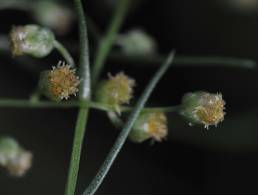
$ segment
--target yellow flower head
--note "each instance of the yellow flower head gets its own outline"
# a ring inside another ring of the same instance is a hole
[[[168,132],[167,123],[167,119],[166,115],[162,112],[152,112],[150,113],[144,113],[140,115],[135,124],[133,129],[130,133],[129,137],[132,141],[137,142],[142,142],[146,140],[151,138],[155,140],[160,142],[161,141],[167,136]]]
[[[190,124],[202,124],[208,129],[210,125],[213,125],[218,126],[216,125],[224,120],[225,112],[224,113],[225,107],[225,102],[223,99],[221,94],[213,94],[200,91],[202,92],[188,93],[183,97],[181,109],[181,114],[189,120]]]
[[[135,85],[135,81],[126,75],[122,72],[120,72],[114,76],[110,75],[108,80],[102,82],[97,92],[97,100],[101,102],[112,106],[117,110],[119,110],[120,105],[129,103],[129,102],[133,96],[133,88]]]
[[[202,96],[200,100],[200,106],[196,107],[194,113],[205,126],[207,128],[211,125],[215,125],[216,127],[218,123],[223,121],[224,119],[225,112],[224,111],[225,107],[225,102],[222,98],[222,95],[220,94],[211,94],[207,93]]]
[[[75,75],[75,69],[71,69],[71,66],[64,63],[59,62],[59,64],[50,71],[42,72],[40,84],[41,88],[44,94],[51,99],[56,101],[64,99],[68,99],[71,95],[76,95],[80,81],[79,77]]]

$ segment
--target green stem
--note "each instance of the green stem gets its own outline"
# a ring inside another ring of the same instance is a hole
[[[92,83],[94,87],[95,85],[98,80],[103,68],[106,59],[111,49],[116,37],[125,17],[129,6],[129,0],[119,0],[117,6],[106,34],[102,40],[100,42],[96,55],[92,71]]]
[[[80,68],[79,70],[82,80],[80,92],[80,98],[81,100],[90,99],[91,93],[91,81],[90,68],[89,51],[88,34],[87,30],[87,26],[85,16],[83,9],[83,4],[82,6],[81,0],[74,0],[76,9],[78,15],[79,23],[79,30],[80,50],[79,62]]]
[[[64,46],[64,45],[59,42],[56,40],[54,42],[54,46],[59,52],[61,54],[68,64],[74,67],[75,65],[73,58],[68,51]]]
[[[71,158],[68,176],[65,192],[65,195],[74,195],[76,190],[76,186],[78,175],[82,146],[84,138],[89,112],[90,107],[87,105],[87,101],[90,101],[91,92],[89,58],[89,54],[88,37],[87,28],[83,6],[81,0],[74,0],[74,2],[79,21],[79,29],[80,51],[79,62],[80,68],[79,70],[82,80],[80,88],[80,92],[79,97],[81,102],[77,120],[76,125],[73,143],[72,153]]]
[[[202,66],[204,65],[208,67],[209,66],[223,66],[234,67],[249,68],[253,68],[256,66],[256,62],[252,60],[248,59],[236,58],[232,57],[210,56],[205,57],[201,56],[185,56],[181,55],[183,56],[177,56],[174,61],[174,66],[182,67],[182,65],[185,66],[199,65]],[[110,55],[110,59],[113,60],[118,61],[121,63],[125,63],[139,66],[139,64],[145,65],[146,64],[160,64],[165,58],[165,56],[159,55],[157,54],[145,56],[132,56],[123,54],[120,52],[112,52]]]
[[[32,6],[31,5],[32,2],[30,2],[27,0],[1,0],[0,6],[0,10],[9,9],[16,9],[24,11],[30,11]]]
[[[84,138],[85,133],[85,129],[87,122],[89,112],[89,108],[87,107],[83,108],[80,108],[76,124],[75,132],[74,136],[72,153],[71,157],[71,161],[69,169],[68,181],[65,194],[68,195],[74,195],[75,193],[77,180],[79,168],[82,145]]]
[[[147,107],[142,110],[144,112],[167,112],[165,113],[173,112],[177,112],[180,108],[181,106],[179,105],[177,106],[161,107]],[[134,109],[130,107],[122,107],[121,110],[121,112],[130,112]]]
[[[83,195],[93,195],[97,190],[99,186],[100,186],[112,165],[117,156],[125,142],[131,129],[132,129],[133,125],[138,117],[144,106],[161,77],[163,76],[171,64],[174,58],[174,52],[169,55],[169,56],[166,61],[156,73],[150,81],[143,93],[139,99],[133,111],[130,115],[125,125],[111,149],[105,160],[100,168],[98,172],[90,184],[84,192]]]
[[[111,106],[105,105],[101,103],[85,100],[82,104],[80,101],[56,102],[48,101],[42,101],[38,100],[38,101],[25,100],[19,99],[21,100],[9,99],[0,99],[0,108],[69,108],[82,107],[82,108],[86,106],[91,108],[94,109],[107,112],[114,112],[114,110]],[[180,108],[180,104],[179,106],[161,107],[147,107],[142,110],[144,112],[151,112],[162,111],[167,113],[172,112],[177,112]],[[130,112],[134,109],[130,107],[121,107],[121,112]]]

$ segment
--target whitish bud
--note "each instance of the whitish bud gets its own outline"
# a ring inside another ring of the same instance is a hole
[[[107,104],[113,107],[114,107],[115,110],[119,112],[119,107],[123,104],[128,104],[131,99],[133,96],[133,89],[135,85],[135,81],[127,76],[123,73],[121,73],[123,72],[119,73],[114,76],[109,75],[109,79],[102,82],[99,87],[97,91],[97,95],[96,96],[98,101],[102,103]]]
[[[10,34],[11,44],[12,53],[14,56],[27,55],[31,55],[31,56],[39,58],[47,56],[52,50],[54,47],[54,43],[55,37],[53,33],[49,30],[45,28],[35,25],[27,25],[23,26],[17,26],[13,27]]]
[[[68,99],[71,95],[76,95],[80,81],[79,77],[76,74],[75,69],[72,69],[70,65],[67,65],[64,63],[59,62],[58,65],[51,70],[42,72],[40,76],[39,86],[41,91],[45,96],[54,101],[60,101],[64,99]]]
[[[151,138],[152,139],[159,142],[163,140],[167,135],[168,131],[167,124],[167,120],[166,115],[162,112],[153,112],[149,113],[142,113],[137,120],[134,125],[134,126],[129,135],[129,139],[135,142],[140,143],[146,140]]]
[[[154,39],[146,33],[140,29],[134,29],[123,35],[119,35],[117,39],[117,44],[122,47],[121,48],[124,53],[128,55],[138,56],[141,55],[150,55],[155,53],[157,48],[157,45]]]
[[[224,119],[225,112],[224,111],[225,107],[225,102],[222,98],[222,94],[213,94],[206,92],[201,91],[199,92],[189,93],[185,94],[182,100],[181,108],[180,113],[189,121],[190,125],[193,124],[203,124],[207,130],[210,125],[215,125],[216,127],[218,123],[223,121]]]
[[[8,170],[9,173],[14,176],[19,177],[23,176],[30,168],[32,164],[32,154],[28,151],[24,150],[17,142],[17,141],[12,138],[7,137],[3,137],[1,138],[0,139],[0,165]]]
[[[32,13],[34,18],[41,24],[55,30],[57,33],[62,34],[66,33],[70,28],[72,24],[74,19],[74,15],[72,11],[67,7],[62,4],[55,2],[52,0],[36,0],[34,4],[34,9],[32,9]]]

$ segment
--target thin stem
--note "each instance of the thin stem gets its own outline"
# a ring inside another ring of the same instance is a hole
[[[79,29],[80,51],[79,62],[80,68],[79,70],[81,78],[83,79],[81,83],[79,96],[81,102],[79,111],[77,119],[75,131],[71,158],[67,183],[65,191],[65,195],[74,195],[76,190],[76,186],[78,175],[82,146],[84,138],[89,112],[90,107],[86,105],[88,100],[89,102],[91,94],[90,70],[88,38],[87,28],[83,6],[81,0],[74,0],[74,2],[79,21]]]
[[[90,99],[91,93],[91,82],[90,69],[89,50],[88,36],[87,27],[85,16],[83,9],[83,4],[82,6],[81,0],[74,0],[76,10],[78,15],[79,25],[79,29],[80,53],[79,60],[80,68],[79,72],[82,79],[80,94],[80,99]]]
[[[105,61],[111,49],[116,37],[125,17],[129,6],[129,0],[121,0],[117,1],[118,5],[117,6],[106,34],[102,40],[100,42],[96,55],[92,71],[92,83],[94,87],[95,85],[98,80],[104,66]]]
[[[157,111],[169,113],[172,112],[177,112],[179,110],[181,106],[179,105],[177,106],[161,107],[147,107],[142,110],[142,112],[159,112]],[[134,109],[130,107],[122,107],[121,110],[121,112],[130,112]]]
[[[86,126],[89,113],[89,108],[87,107],[83,108],[80,108],[76,123],[75,132],[74,136],[72,153],[71,157],[71,161],[69,169],[68,183],[67,184],[65,194],[68,195],[74,195],[75,193],[77,180],[79,168],[81,152],[82,148],[82,144],[84,139],[85,132],[85,128]]]
[[[69,108],[84,107],[86,106],[91,108],[94,109],[107,112],[112,112],[114,111],[112,107],[111,106],[96,102],[86,100],[82,103],[79,101],[56,102],[48,101],[40,101],[42,100],[35,101],[19,99],[20,100],[12,99],[0,99],[0,108]],[[169,107],[147,107],[142,110],[144,112],[150,112],[161,111],[169,113],[170,112],[176,112],[179,110],[180,106],[171,106]],[[121,112],[130,112],[134,109],[130,107],[121,107]]]
[[[126,140],[131,129],[132,129],[133,125],[138,117],[144,106],[158,82],[165,73],[173,61],[174,57],[174,52],[169,55],[169,56],[166,61],[156,73],[150,81],[143,93],[139,99],[133,111],[130,115],[124,127],[120,133],[118,137],[110,151],[107,157],[100,168],[97,174],[92,181],[88,187],[84,192],[83,195],[93,195],[97,190],[99,186],[100,186],[112,165],[117,156]]]
[[[34,102],[29,100],[22,100],[4,99],[0,99],[0,108],[6,108],[4,107],[13,108],[71,108],[78,107],[80,104],[81,103],[77,101],[61,102],[42,101],[38,101]]]
[[[208,67],[209,66],[225,66],[232,67],[249,68],[253,68],[257,65],[255,61],[248,59],[230,57],[212,56],[202,57],[204,56],[178,56],[178,54],[174,61],[174,66],[182,67],[182,65],[185,66],[190,66],[194,65],[195,66],[197,65],[202,66],[204,65]],[[120,52],[112,52],[110,55],[110,59],[113,60],[132,65],[136,65],[139,66],[139,64],[145,65],[148,64],[160,64],[165,58],[165,56],[156,54],[152,55],[144,56],[132,56],[123,54]]]
[[[30,11],[32,7],[31,4],[32,2],[27,1],[29,0],[1,0],[0,9],[0,10],[9,9],[16,9],[26,11]]]
[[[54,46],[60,53],[67,62],[68,64],[74,67],[75,65],[73,57],[71,55],[65,47],[65,46],[56,40],[54,42]]]

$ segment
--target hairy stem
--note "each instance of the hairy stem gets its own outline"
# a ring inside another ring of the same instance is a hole
[[[150,81],[143,93],[139,99],[133,111],[130,115],[128,119],[114,144],[111,149],[105,160],[100,168],[98,172],[90,184],[84,192],[83,195],[93,195],[97,190],[99,186],[100,186],[112,165],[117,156],[126,140],[131,129],[137,118],[144,107],[152,92],[160,79],[165,73],[171,64],[174,58],[174,52],[169,55],[169,56],[166,61],[156,73]]]
[[[68,51],[64,46],[64,45],[59,42],[56,40],[55,39],[54,44],[55,48],[57,49],[69,65],[73,66],[74,68],[75,64],[73,58]]]
[[[86,126],[89,113],[89,107],[84,107],[86,108],[80,108],[78,115],[76,124],[72,150],[71,161],[69,169],[69,173],[68,180],[65,193],[67,195],[74,195],[75,193],[77,180],[79,168],[81,152],[82,148],[82,144],[84,139],[85,132],[85,128]]]
[[[76,11],[78,15],[79,23],[79,29],[80,51],[79,62],[80,68],[79,70],[82,80],[80,88],[80,92],[79,97],[81,102],[77,120],[76,125],[73,143],[72,153],[71,158],[68,177],[65,192],[66,195],[74,195],[76,190],[76,186],[78,175],[82,146],[84,138],[89,112],[90,107],[85,103],[90,100],[91,92],[90,75],[89,58],[89,54],[88,37],[86,21],[82,3],[81,0],[74,0]]]
[[[121,0],[117,1],[118,4],[110,24],[106,33],[101,41],[96,54],[94,63],[92,71],[92,83],[94,87],[95,85],[98,80],[103,68],[106,59],[111,49],[116,37],[125,17],[129,6],[129,0]]]

